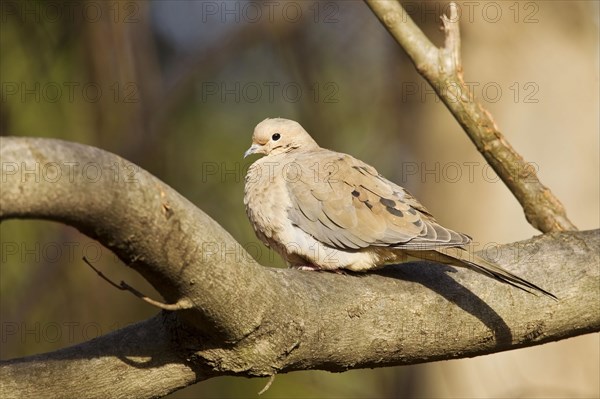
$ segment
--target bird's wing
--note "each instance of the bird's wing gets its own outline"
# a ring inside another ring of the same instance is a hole
[[[346,154],[321,149],[296,155],[287,170],[286,182],[291,200],[288,215],[293,224],[319,241],[335,248],[344,249],[358,249],[373,246],[386,246],[419,250],[427,250],[448,246],[464,245],[470,241],[469,237],[440,226],[424,207],[413,197],[401,187],[380,176],[374,168]]]

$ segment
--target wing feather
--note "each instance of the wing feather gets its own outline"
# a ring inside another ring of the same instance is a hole
[[[374,168],[348,155],[322,149],[308,153],[298,153],[292,161],[301,168],[300,178],[286,183],[293,206],[288,211],[291,220],[299,228],[319,241],[335,248],[348,249],[359,249],[374,246],[386,246],[418,250],[427,250],[448,246],[460,246],[470,242],[470,237],[445,228],[438,224],[425,207],[404,189],[379,175]]]

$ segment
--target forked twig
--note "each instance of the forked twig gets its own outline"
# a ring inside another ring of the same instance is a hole
[[[166,304],[148,297],[122,280],[119,285],[107,277],[99,270],[91,264],[91,263],[85,256],[81,259],[98,274],[97,275],[114,287],[120,290],[128,291],[145,302],[160,309],[164,310],[173,311],[187,309],[191,308],[193,305],[188,299],[184,298],[173,304]]]

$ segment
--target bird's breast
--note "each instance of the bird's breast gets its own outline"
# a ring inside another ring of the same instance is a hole
[[[282,175],[282,166],[275,162],[268,162],[263,158],[251,165],[245,179],[245,190],[244,201],[247,215],[257,235],[265,244],[272,245],[285,239],[282,235],[289,227],[290,222],[287,214],[290,203],[289,193],[286,186],[286,182]]]

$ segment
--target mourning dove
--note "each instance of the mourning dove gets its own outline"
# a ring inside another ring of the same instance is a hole
[[[531,289],[555,298],[551,293],[467,251],[464,247],[472,241],[469,236],[446,228],[437,223],[431,213],[403,188],[384,178],[371,166],[349,155],[321,148],[297,122],[281,118],[265,119],[255,127],[251,146],[244,155],[257,154],[265,155],[250,166],[246,176],[244,202],[249,219],[258,238],[281,255],[290,267],[308,270],[337,270],[366,271],[407,260],[407,256],[469,268],[527,291]]]

